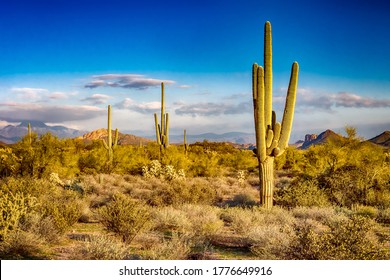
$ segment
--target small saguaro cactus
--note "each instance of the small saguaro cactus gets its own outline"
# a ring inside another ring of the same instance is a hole
[[[186,133],[186,129],[184,129],[184,150],[185,156],[187,156],[189,148],[189,144],[187,142]]]
[[[164,87],[164,83],[161,83],[161,124],[158,123],[158,118],[157,113],[154,113],[156,132],[157,143],[159,144],[161,148],[167,148],[169,145],[169,114],[165,112],[165,106]]]
[[[111,164],[113,160],[113,150],[117,147],[118,139],[118,129],[115,130],[114,142],[113,140],[112,142],[112,137],[111,118],[111,105],[108,105],[108,125],[107,132],[108,136],[107,141],[106,143],[105,139],[102,140],[105,147],[108,153],[108,160],[109,164]]]
[[[272,109],[272,35],[270,22],[265,22],[264,49],[264,68],[253,63],[252,74],[252,85],[256,139],[256,148],[254,151],[258,160],[259,164],[260,194],[260,202],[264,207],[268,209],[272,208],[273,204],[274,176],[274,157],[280,156],[287,148],[292,126],[298,79],[299,66],[297,62],[293,62],[282,122],[282,123],[276,121],[276,113]]]
[[[32,132],[30,123],[28,123],[28,135],[27,133],[28,137],[28,139],[30,146],[32,143]]]

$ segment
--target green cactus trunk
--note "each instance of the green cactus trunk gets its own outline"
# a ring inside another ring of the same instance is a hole
[[[259,170],[260,176],[259,174],[261,188],[260,189],[260,204],[264,206],[267,210],[268,209],[272,208],[273,204],[274,181],[274,157],[267,157],[267,159],[263,162],[259,163]]]
[[[186,133],[186,129],[184,129],[184,144],[183,142],[184,146],[184,153],[187,158],[189,146],[187,143]]]
[[[113,151],[117,146],[118,139],[118,135],[119,133],[117,128],[115,131],[114,141],[113,142],[112,135],[112,131],[111,112],[111,105],[108,105],[108,111],[107,130],[107,143],[103,138],[103,144],[107,151],[108,159],[108,164],[110,168],[112,164],[114,156],[114,151]]]
[[[281,155],[287,147],[291,131],[292,125],[298,80],[298,75],[299,67],[297,62],[293,63],[288,91],[287,93],[285,106],[282,123],[276,122],[276,114],[272,109],[272,39],[271,24],[267,21],[265,25],[264,46],[264,67],[254,64],[252,70],[252,84],[255,128],[256,138],[256,150],[254,150],[259,163],[260,197],[260,202],[265,208],[270,209],[273,205],[274,177],[274,158]]]

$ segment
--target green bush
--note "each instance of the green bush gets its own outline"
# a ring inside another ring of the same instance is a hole
[[[295,259],[318,260],[347,260],[364,260],[387,259],[389,256],[383,248],[383,244],[378,241],[373,231],[374,223],[370,220],[360,216],[352,216],[351,218],[338,220],[327,224],[328,228],[320,232],[316,232],[310,224],[298,225],[295,226],[296,239],[290,247],[289,254],[291,258]]]
[[[101,207],[99,213],[100,213],[101,221],[107,231],[113,232],[117,234],[121,237],[124,242],[130,243],[140,231],[144,228],[150,217],[150,213],[148,209],[138,201],[133,200],[127,196],[122,194],[115,194],[110,202],[105,206]]]
[[[275,204],[287,207],[307,206],[308,207],[324,207],[330,205],[328,198],[325,192],[318,187],[318,183],[314,180],[297,180],[292,182],[289,186],[279,189],[275,192]]]
[[[163,182],[155,183],[153,188],[147,200],[150,205],[157,206],[177,205],[190,203],[197,204],[213,204],[217,199],[217,192],[214,187],[207,182],[194,180],[180,181],[175,180],[170,182]]]
[[[128,248],[121,242],[113,238],[107,236],[101,235],[92,235],[84,242],[83,250],[82,248],[83,259],[92,260],[121,260],[126,257]]]

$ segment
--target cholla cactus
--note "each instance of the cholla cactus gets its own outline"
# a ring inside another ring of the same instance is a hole
[[[246,172],[244,170],[240,170],[239,172],[238,170],[237,179],[240,186],[244,185],[244,184],[246,180]]]
[[[168,181],[185,179],[185,174],[183,169],[176,171],[174,167],[170,165],[162,166],[160,162],[156,160],[154,160],[148,165],[150,166],[143,166],[142,169],[142,173],[144,177],[149,178],[158,178],[162,180],[166,180]]]
[[[61,179],[60,179],[58,174],[53,172],[51,174],[50,172],[49,178],[49,182],[56,185],[63,186],[65,185]]]

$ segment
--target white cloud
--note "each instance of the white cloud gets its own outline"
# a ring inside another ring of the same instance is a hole
[[[49,91],[47,89],[39,88],[11,88],[11,92],[17,94],[17,96],[24,99],[28,99],[32,100],[34,99],[38,99],[42,97],[42,95],[47,94]]]
[[[84,87],[93,89],[99,87],[111,87],[130,88],[142,90],[146,89],[150,87],[155,87],[160,86],[163,81],[166,84],[172,84],[176,81],[169,80],[165,80],[150,78],[145,77],[144,75],[136,74],[106,74],[104,75],[100,75],[92,76],[93,80],[85,85]]]
[[[116,107],[120,109],[125,109],[141,113],[147,113],[145,114],[156,112],[161,109],[161,103],[157,101],[153,102],[146,102],[138,103],[132,99],[130,98],[125,98],[124,100],[119,103],[115,104],[115,108]]]
[[[226,115],[244,114],[250,112],[253,107],[249,101],[247,102],[243,102],[236,104],[231,104],[211,102],[203,102],[191,104],[175,103],[179,106],[175,109],[175,113],[178,115],[206,116]]]
[[[87,102],[91,104],[96,105],[103,104],[107,102],[107,100],[111,98],[110,96],[103,94],[94,94],[90,96],[85,98],[81,99],[81,101]]]
[[[53,92],[49,94],[46,96],[50,99],[55,100],[63,99],[67,99],[69,95],[73,95],[73,93],[69,94],[64,92]]]

